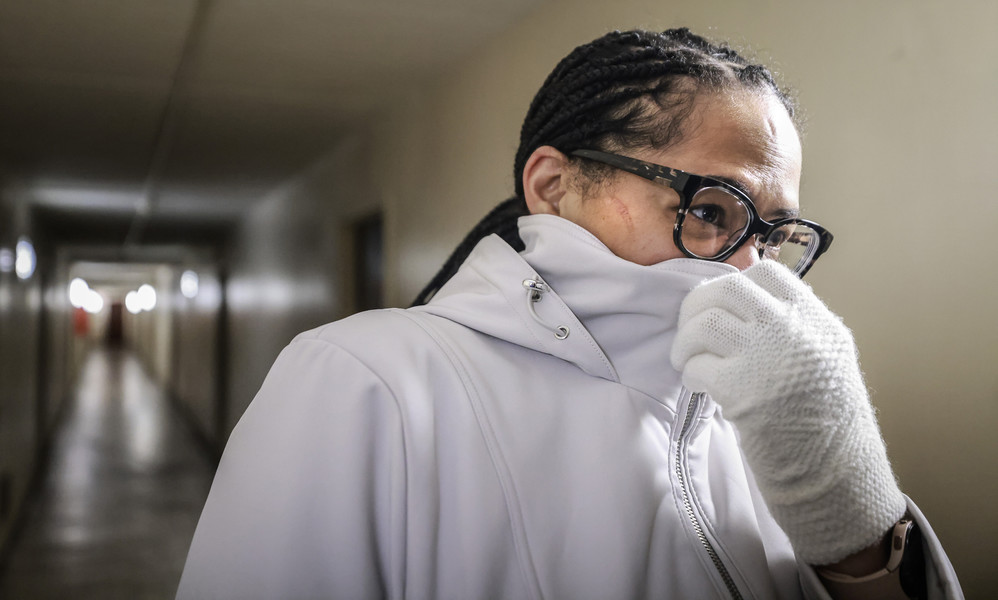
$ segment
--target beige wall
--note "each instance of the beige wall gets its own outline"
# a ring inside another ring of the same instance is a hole
[[[44,346],[43,361],[44,381],[40,382],[42,389],[40,401],[43,424],[43,436],[47,438],[55,430],[59,415],[69,394],[89,342],[75,336],[73,332],[72,309],[68,298],[67,287],[71,277],[70,261],[67,257],[67,251],[54,251],[47,257],[41,257],[39,262],[44,277],[43,306],[42,311],[44,324],[41,333]]]
[[[349,257],[346,251],[345,230],[352,220],[377,210],[378,203],[367,180],[368,149],[365,140],[348,136],[299,176],[261,201],[243,221],[229,255],[230,273],[225,288],[228,310],[228,365],[223,365],[228,374],[225,433],[229,432],[259,388],[273,361],[296,334],[349,314],[351,308],[345,284],[349,277]]]
[[[139,354],[146,368],[157,383],[165,387],[169,387],[173,378],[172,369],[175,361],[174,354],[174,320],[177,316],[178,309],[175,305],[179,278],[179,274],[173,266],[163,265],[148,265],[148,283],[156,290],[156,306],[150,311],[143,311],[136,315],[130,314],[127,310],[123,311],[124,331],[127,345]],[[96,334],[103,340],[103,332]],[[105,310],[101,315],[108,315]]]
[[[171,287],[174,324],[171,388],[174,396],[188,413],[201,436],[208,441],[213,450],[219,452],[224,438],[221,434],[220,420],[218,347],[219,337],[219,320],[222,298],[222,288],[216,265],[206,261],[191,259],[183,262],[175,272],[176,278]],[[181,295],[179,278],[184,270],[191,270],[198,275],[198,292],[192,299]]]
[[[551,67],[574,46],[613,28],[687,26],[737,43],[751,42],[759,54],[782,71],[785,82],[798,89],[808,117],[802,197],[804,214],[827,225],[837,235],[833,250],[808,277],[816,289],[855,331],[890,451],[903,486],[925,510],[947,547],[971,598],[998,587],[992,563],[998,555],[998,526],[988,517],[996,501],[998,437],[998,285],[991,259],[998,222],[998,204],[995,200],[998,128],[994,99],[997,95],[998,2],[965,0],[947,3],[901,0],[827,2],[778,0],[755,2],[705,0],[674,2],[628,0],[613,2],[552,2],[475,54],[460,60],[441,80],[399,98],[398,109],[376,125],[372,172],[387,211],[389,303],[407,305],[477,218],[512,192],[511,166],[526,105]]]
[[[7,259],[0,266],[0,549],[4,548],[13,529],[13,525],[27,495],[33,471],[36,466],[39,428],[37,408],[38,386],[36,359],[40,341],[39,322],[41,311],[41,286],[39,272],[27,280],[20,280],[7,262],[11,254],[7,254]],[[19,198],[9,195],[0,195],[0,249],[12,253],[20,236],[32,233],[19,204]],[[4,174],[0,170],[0,184]]]

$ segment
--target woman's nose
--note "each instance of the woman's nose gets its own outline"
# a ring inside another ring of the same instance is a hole
[[[753,238],[747,239],[737,251],[724,261],[725,262],[734,266],[740,270],[744,270],[761,261],[759,250],[757,248],[755,242],[757,238]]]

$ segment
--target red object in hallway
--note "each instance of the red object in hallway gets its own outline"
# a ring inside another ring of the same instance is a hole
[[[74,335],[78,337],[83,337],[87,335],[89,330],[89,314],[82,308],[74,308],[73,317],[73,327]]]

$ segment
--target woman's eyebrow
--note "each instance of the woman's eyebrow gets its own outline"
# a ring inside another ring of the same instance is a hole
[[[768,221],[773,221],[788,218],[798,218],[800,214],[799,208],[779,208],[771,211],[767,211],[767,215],[762,217]],[[746,185],[739,181],[726,176],[716,175],[707,175],[706,177],[712,178],[727,184],[737,189],[752,200],[752,197]]]
[[[780,208],[769,212],[769,213],[765,218],[769,221],[774,221],[789,218],[798,218],[800,215],[800,210],[795,208]]]
[[[706,177],[720,181],[734,187],[747,196],[751,197],[747,186],[743,183],[729,177],[718,175],[707,175]]]

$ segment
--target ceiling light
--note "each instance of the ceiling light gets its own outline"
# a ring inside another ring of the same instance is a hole
[[[104,308],[104,300],[101,294],[93,290],[89,290],[83,303],[83,309],[90,314],[97,314]]]
[[[15,259],[15,254],[10,248],[0,248],[0,273],[8,273],[14,269]]]
[[[71,305],[76,308],[83,308],[89,292],[91,291],[86,281],[81,278],[77,277],[70,282],[68,289],[68,294]]]
[[[157,296],[155,289],[150,284],[144,284],[138,288],[137,293],[139,304],[143,310],[150,311],[156,306]]]
[[[26,237],[20,237],[16,245],[15,256],[15,270],[18,277],[23,280],[29,279],[35,271],[36,265],[36,256],[34,247]]]
[[[125,297],[125,305],[127,310],[132,314],[138,314],[143,310],[137,292],[133,290],[128,292]]]
[[[192,299],[197,296],[199,289],[199,278],[196,272],[188,270],[181,275],[180,282],[180,289],[185,298]]]

